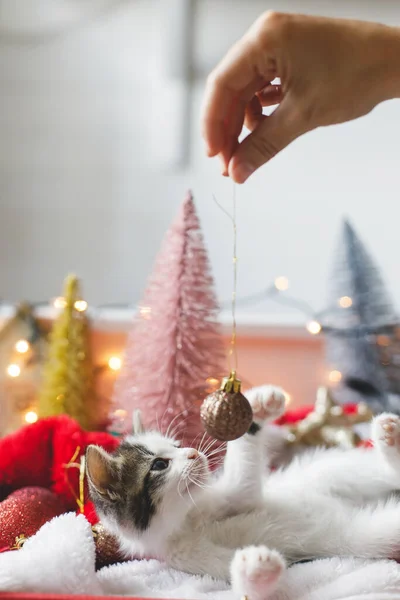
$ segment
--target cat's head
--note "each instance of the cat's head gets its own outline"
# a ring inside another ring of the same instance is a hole
[[[109,454],[99,447],[90,445],[86,453],[86,468],[90,494],[100,518],[110,530],[124,537],[133,538],[137,537],[153,528],[159,528],[161,522],[173,529],[178,527],[186,513],[193,505],[193,499],[200,493],[210,476],[210,472],[206,456],[192,448],[181,448],[178,442],[157,432],[140,432],[127,437],[113,454]]]

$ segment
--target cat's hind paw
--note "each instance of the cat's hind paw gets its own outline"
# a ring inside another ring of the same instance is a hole
[[[390,448],[400,453],[400,417],[394,414],[388,413],[382,413],[373,419],[372,426],[371,436],[375,446],[385,451]]]
[[[279,579],[286,566],[283,558],[277,551],[269,549],[264,546],[250,546],[243,549],[237,550],[231,564],[231,578],[232,590],[236,596],[247,596],[252,600],[263,600],[270,593],[274,590]]]
[[[279,387],[270,385],[265,385],[263,386],[255,387],[245,392],[253,411],[254,420],[260,423],[272,421],[284,414],[286,406],[287,396],[283,389]]]

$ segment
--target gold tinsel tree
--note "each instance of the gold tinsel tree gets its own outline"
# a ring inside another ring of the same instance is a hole
[[[62,414],[66,414],[72,417],[85,429],[94,429],[94,416],[93,412],[95,399],[94,384],[94,373],[89,341],[89,330],[88,319],[85,313],[86,306],[81,299],[79,288],[79,281],[75,275],[69,275],[65,281],[64,288],[63,307],[53,326],[50,334],[48,358],[44,368],[42,386],[39,397],[39,416],[43,417]]]

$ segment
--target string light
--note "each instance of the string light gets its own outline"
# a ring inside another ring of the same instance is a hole
[[[352,306],[353,302],[350,296],[344,296],[340,298],[338,302],[340,307],[344,308],[348,308]]]
[[[7,368],[7,372],[9,376],[14,378],[19,376],[21,372],[19,365],[15,364],[10,364]]]
[[[127,414],[127,411],[124,409],[116,409],[113,414],[115,418],[122,419],[126,418]]]
[[[322,328],[319,322],[313,320],[308,322],[306,327],[310,334],[315,335],[319,334]]]
[[[120,370],[122,365],[122,361],[120,357],[116,356],[111,356],[108,361],[108,365],[111,370],[116,371]]]
[[[329,381],[333,383],[338,383],[340,382],[342,378],[342,374],[340,371],[336,370],[332,370],[329,374],[328,377]]]
[[[84,300],[77,300],[74,304],[75,309],[79,312],[83,312],[87,310],[88,306],[88,303]]]
[[[66,304],[66,302],[65,298],[62,297],[58,297],[53,300],[53,306],[58,309],[60,309],[65,308]]]
[[[35,423],[38,419],[38,416],[36,412],[34,411],[29,411],[25,414],[24,418],[27,423],[31,424]]]
[[[18,340],[15,345],[15,348],[18,353],[23,354],[27,353],[29,351],[30,345],[28,341],[23,339],[19,340]]]
[[[284,276],[280,276],[275,279],[274,284],[275,288],[279,291],[286,291],[289,287],[289,280]]]
[[[147,320],[151,318],[151,307],[147,306],[139,306],[139,311],[142,318]]]

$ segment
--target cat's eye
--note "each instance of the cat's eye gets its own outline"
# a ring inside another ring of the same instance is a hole
[[[170,460],[166,459],[160,459],[158,458],[153,461],[151,468],[152,471],[162,471],[168,468]]]

